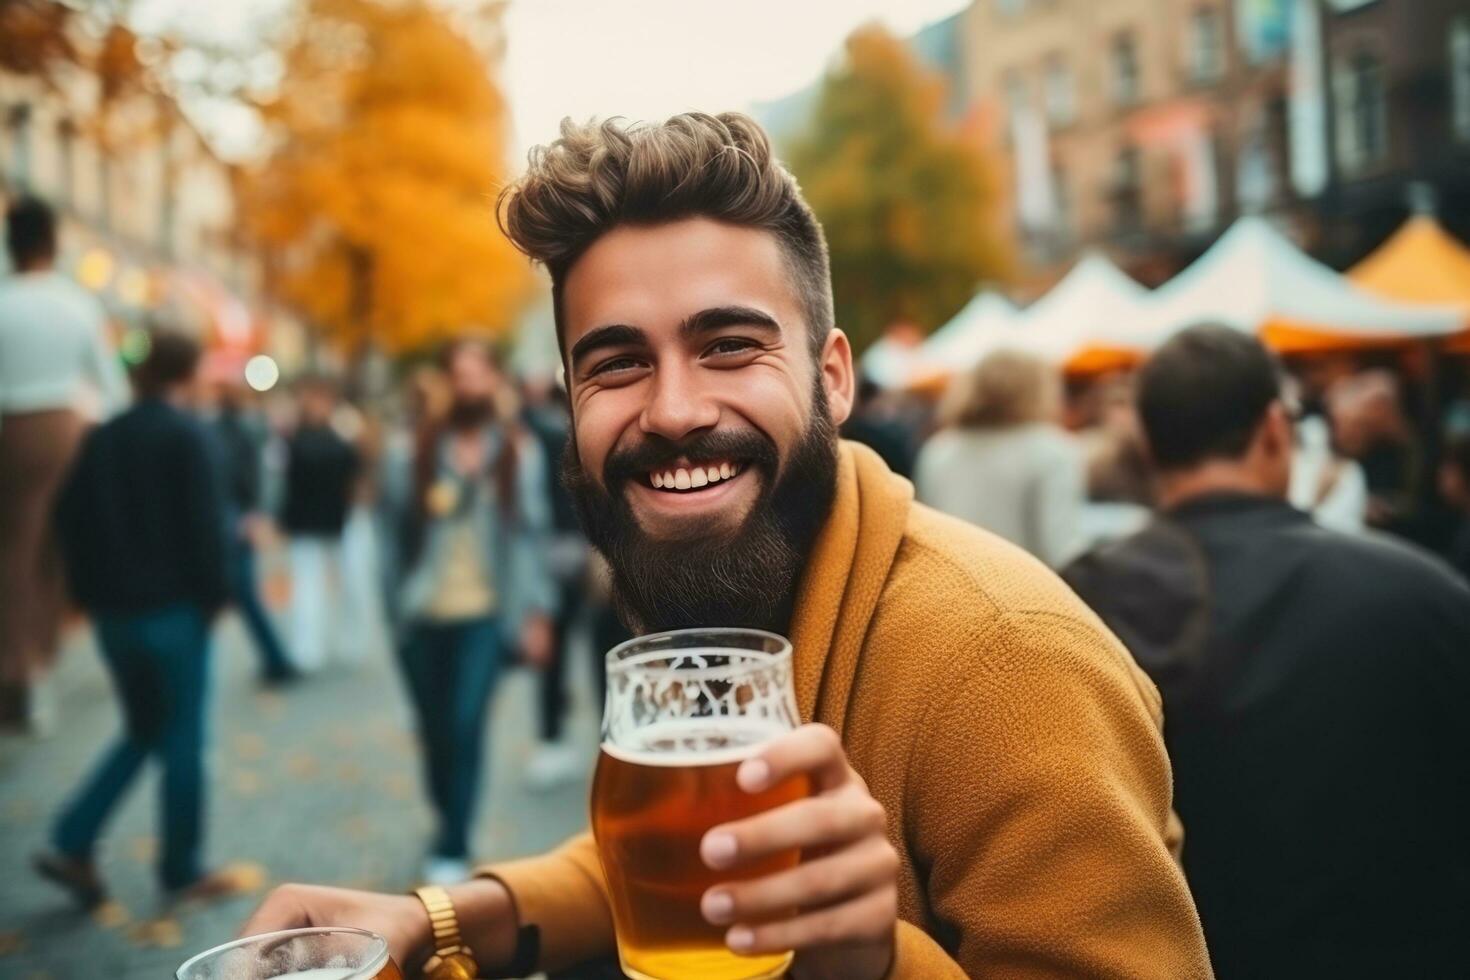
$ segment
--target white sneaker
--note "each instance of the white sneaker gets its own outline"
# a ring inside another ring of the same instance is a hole
[[[561,742],[542,742],[526,766],[525,777],[527,784],[532,790],[544,792],[572,783],[583,777],[585,768],[581,753],[576,748]]]
[[[421,876],[425,884],[445,886],[461,883],[470,877],[471,869],[468,863],[462,859],[431,856],[424,863]]]

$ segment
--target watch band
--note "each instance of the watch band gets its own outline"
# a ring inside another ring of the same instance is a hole
[[[434,952],[422,967],[422,975],[430,980],[471,980],[478,976],[478,966],[473,957],[472,951],[463,941],[455,908],[445,889],[435,884],[416,889],[414,893],[423,904],[430,920],[433,936]]]

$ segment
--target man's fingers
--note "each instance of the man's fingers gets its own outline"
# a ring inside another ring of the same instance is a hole
[[[855,792],[805,798],[736,822],[715,827],[701,840],[701,857],[710,868],[722,869],[791,849],[839,846],[869,835],[881,835],[885,828],[886,816],[882,806],[864,793]]]
[[[811,777],[814,791],[821,792],[839,787],[848,781],[850,771],[839,736],[828,725],[808,724],[772,740],[758,754],[744,762],[737,771],[737,783],[748,792],[759,792],[794,775],[807,774]]]
[[[814,910],[891,883],[895,879],[899,862],[896,852],[884,837],[872,837],[848,848],[813,861],[804,862],[792,869],[747,882],[735,882],[710,889],[703,897],[701,908],[706,919],[714,924],[760,921],[798,909]]]
[[[735,952],[745,954],[761,954],[843,944],[878,943],[890,940],[896,915],[897,901],[896,887],[891,886],[867,893],[845,903],[803,914],[791,919],[755,925],[736,925],[726,932],[726,944]]]
[[[287,884],[274,889],[256,909],[240,929],[238,936],[243,937],[286,929],[305,927],[313,924],[302,897],[303,886]]]

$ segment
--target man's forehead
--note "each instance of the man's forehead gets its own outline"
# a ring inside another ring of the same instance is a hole
[[[708,308],[737,305],[766,310],[783,325],[799,329],[800,304],[779,243],[772,232],[697,218],[655,225],[622,226],[604,235],[585,252],[569,270],[563,284],[561,301],[565,344],[568,350],[586,331],[612,323],[625,323],[649,331],[672,329],[691,315]]]

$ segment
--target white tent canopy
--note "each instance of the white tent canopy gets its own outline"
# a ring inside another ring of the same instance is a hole
[[[1090,251],[1047,293],[1019,315],[1015,329],[1024,344],[1062,363],[1091,348],[1142,350],[1148,347],[1141,323],[1148,291],[1098,252]]]
[[[1212,320],[1255,335],[1275,327],[1361,340],[1434,337],[1454,333],[1464,327],[1464,312],[1453,307],[1410,304],[1379,298],[1307,255],[1259,216],[1238,219],[1204,255],[1153,294],[1144,329],[1155,343],[1195,323]]]
[[[991,349],[1013,334],[1017,311],[1013,304],[996,292],[988,290],[979,293],[948,322],[928,337],[921,346],[913,368],[917,373],[944,373],[962,371],[974,365]]]
[[[901,388],[907,384],[914,373],[920,349],[919,345],[905,343],[890,336],[885,336],[873,343],[859,359],[859,372],[882,388]]]

